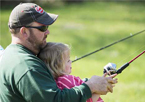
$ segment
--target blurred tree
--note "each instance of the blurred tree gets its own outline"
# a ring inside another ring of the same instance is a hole
[[[0,0],[1,4],[1,7],[6,9],[12,7],[16,6],[17,5],[22,2],[34,2],[36,0],[2,0],[1,2]]]
[[[84,1],[88,1],[86,0],[2,0],[0,1],[1,3],[1,7],[7,9],[5,8],[13,7],[17,5],[22,2],[32,2],[40,5],[47,6],[51,6],[49,7],[56,6],[60,6],[66,3],[68,4],[69,3],[80,3]]]
[[[51,7],[61,5],[64,3],[63,0],[2,0],[1,2],[0,0],[1,4],[1,8],[7,9],[11,7],[15,7],[17,5],[22,2],[22,3],[26,2],[30,2],[28,3],[32,2],[42,6],[46,6],[49,7],[47,6]]]
[[[70,3],[74,2],[72,3],[79,3],[84,1],[86,0],[63,0],[65,2]]]

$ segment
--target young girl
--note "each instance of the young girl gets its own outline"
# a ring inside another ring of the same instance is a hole
[[[70,50],[69,46],[65,44],[59,43],[48,42],[46,46],[40,53],[38,56],[42,61],[44,61],[54,77],[58,87],[59,88],[62,90],[62,89],[67,88],[69,89],[73,87],[81,85],[81,84],[85,82],[83,81],[78,77],[72,76],[74,75],[69,75],[71,72],[72,66],[71,68],[71,63],[72,63],[70,59]],[[99,96],[101,95],[94,94],[93,93],[92,98],[88,99],[87,102],[104,102]]]

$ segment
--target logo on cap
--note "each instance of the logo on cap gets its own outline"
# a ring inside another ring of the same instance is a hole
[[[35,9],[38,13],[42,14],[44,11],[40,6],[36,6],[38,7],[35,7]]]

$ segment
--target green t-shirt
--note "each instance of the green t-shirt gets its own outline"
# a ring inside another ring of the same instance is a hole
[[[69,89],[60,90],[57,86],[53,77],[48,69],[44,63],[36,56],[29,50],[23,46],[18,44],[11,44],[5,49],[4,53],[0,62],[0,102],[86,102],[87,99],[91,97],[91,92],[88,86],[85,84],[80,85],[80,86]]]

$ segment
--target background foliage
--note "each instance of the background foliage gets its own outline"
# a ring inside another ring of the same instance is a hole
[[[50,32],[50,36],[48,36],[47,41],[59,42],[68,43],[71,47],[71,59],[74,60],[76,56],[79,57],[90,52],[100,48],[113,42],[118,40],[145,29],[145,2],[142,1],[138,2],[98,2],[94,1],[90,2],[82,1],[84,2],[72,2],[52,1],[46,2],[38,2],[39,5],[44,8],[45,11],[52,13],[58,14],[60,16],[57,20],[53,25],[49,27]],[[101,76],[103,72],[103,68],[107,63],[111,62],[116,64],[118,68],[127,62],[128,62],[140,53],[145,49],[145,33],[136,36],[132,38],[117,44],[94,54],[90,56],[73,63],[72,64],[73,69],[71,74],[82,77],[80,78],[90,77],[93,75],[99,75]],[[145,102],[144,94],[145,96],[145,79],[144,81],[145,73],[145,66],[144,61],[145,55],[143,55],[135,61],[126,69],[119,75],[117,77],[119,80],[119,82],[114,89],[114,92],[101,97],[107,102]],[[15,5],[20,3],[18,1],[10,6],[8,1],[5,1],[4,5],[2,5],[0,13],[0,43],[5,49],[7,45],[9,45],[11,41],[11,37],[8,28],[7,24],[10,12]]]

